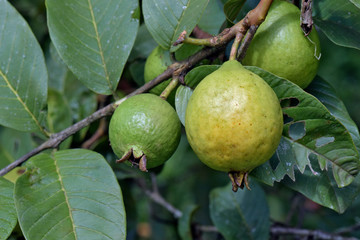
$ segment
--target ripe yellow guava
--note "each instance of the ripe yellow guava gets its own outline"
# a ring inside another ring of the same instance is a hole
[[[181,124],[175,111],[168,102],[153,94],[147,93],[133,96],[126,100],[118,106],[111,118],[109,126],[109,137],[111,146],[115,154],[122,158],[118,162],[129,160],[132,164],[139,165],[139,169],[143,171],[147,171],[147,169],[156,167],[168,160],[175,151],[179,143],[181,134]]]
[[[257,66],[278,76],[288,79],[302,88],[307,87],[315,77],[318,67],[321,49],[318,35],[314,26],[310,34],[306,38],[300,26],[300,10],[294,5],[286,1],[278,0],[274,0],[270,8],[265,20],[258,29],[248,49],[245,57],[242,61],[243,65],[248,65]]]
[[[201,161],[212,169],[228,172],[233,184],[234,192],[245,183],[247,187],[247,175],[251,170],[267,161],[274,153],[279,143],[282,134],[283,124],[283,117],[281,107],[278,98],[270,86],[259,76],[246,69],[237,60],[231,60],[223,64],[220,68],[203,79],[195,89],[188,103],[185,118],[185,127],[188,140],[192,148]]]

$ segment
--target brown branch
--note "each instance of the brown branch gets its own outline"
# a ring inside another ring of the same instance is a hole
[[[295,228],[280,226],[275,226],[271,227],[271,233],[272,235],[281,236],[288,235],[297,236],[301,236],[309,238],[310,237],[314,239],[329,240],[358,240],[358,238],[350,237],[344,237],[340,235],[334,234],[329,233],[318,230],[311,230],[305,229]]]
[[[252,25],[249,29],[242,44],[241,45],[237,53],[237,58],[240,62],[245,57],[246,53],[247,50],[250,45],[250,43],[252,40],[255,34],[258,27],[259,26]]]
[[[106,118],[102,118],[96,131],[92,136],[81,145],[81,147],[86,149],[90,149],[93,144],[100,138],[105,135],[105,134],[107,131],[107,123]],[[99,104],[99,108],[103,108],[105,106],[105,102],[107,98],[107,96],[105,95],[98,95],[97,97]]]
[[[235,40],[231,50],[230,59],[235,59],[236,55],[241,59],[245,56],[248,47],[257,29],[260,25],[265,19],[268,11],[273,1],[274,0],[261,0],[255,8],[247,13],[247,15],[240,21],[230,28],[224,29],[219,35],[212,37],[204,39],[197,39],[189,37],[184,37],[182,34],[176,42],[176,44],[185,43],[193,44],[198,45],[203,45],[213,47],[218,47],[223,45],[227,43],[235,37]],[[242,45],[241,50],[237,50],[240,43],[247,32],[248,32],[246,40]]]
[[[354,231],[360,230],[360,223],[358,223],[352,226],[341,228],[335,231],[336,234],[343,234],[350,233]]]
[[[97,140],[101,138],[101,137],[105,135],[107,129],[107,125],[106,118],[102,118],[100,121],[99,125],[95,133],[87,140],[81,145],[81,148],[90,149]]]
[[[326,240],[358,240],[358,238],[350,237],[345,237],[338,234],[333,234],[325,232],[318,230],[311,230],[305,229],[295,228],[284,226],[272,226],[270,230],[270,233],[274,236],[289,236],[306,237],[306,239],[313,238],[313,239]],[[215,226],[197,225],[195,226],[197,230],[203,232],[219,232],[217,228]]]
[[[163,207],[171,213],[173,214],[174,218],[178,219],[179,218],[181,217],[183,213],[178,209],[176,208],[164,199],[159,192],[158,189],[155,176],[153,175],[152,174],[152,179],[153,189],[152,191],[147,188],[145,183],[143,180],[145,179],[136,179],[136,181],[137,183],[147,196],[153,201]]]

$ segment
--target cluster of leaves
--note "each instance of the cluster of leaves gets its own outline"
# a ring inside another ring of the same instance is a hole
[[[140,5],[138,1],[98,1],[46,0],[47,25],[34,29],[41,43],[37,40],[28,24],[19,12],[7,0],[0,0],[0,125],[0,168],[4,167],[50,138],[51,134],[61,131],[94,112],[97,104],[97,94],[118,96],[119,80],[131,80],[140,86],[144,83],[143,76],[144,61],[156,44],[176,53],[194,51],[186,45],[176,47],[171,45],[185,29],[189,36],[196,25],[212,34],[217,34],[225,26],[229,26],[244,16],[244,12],[254,7],[255,1],[231,0],[226,1],[190,0],[185,1],[169,0],[146,0]],[[251,183],[252,191],[245,190],[238,193],[232,193],[225,176],[208,169],[197,161],[184,135],[177,151],[157,176],[160,188],[167,200],[183,211],[176,229],[167,229],[164,234],[169,234],[173,239],[177,232],[182,239],[190,239],[194,216],[197,209],[209,205],[209,211],[199,210],[198,216],[207,225],[210,220],[225,239],[238,239],[244,236],[255,239],[267,239],[270,231],[269,210],[263,188],[279,183],[301,193],[313,201],[341,213],[349,207],[360,191],[359,162],[360,137],[358,129],[332,87],[319,76],[305,91],[290,82],[255,67],[247,68],[261,76],[274,90],[281,102],[286,119],[282,139],[276,153],[268,162],[253,171]],[[56,151],[46,151],[33,157],[25,164],[26,172],[12,182],[25,168],[17,168],[0,179],[0,239],[6,239],[13,231],[18,221],[25,239],[125,239],[126,231],[130,240],[135,233],[147,235],[134,226],[138,222],[152,222],[153,232],[163,232],[163,226],[153,222],[151,215],[161,214],[168,217],[162,208],[155,212],[153,205],[143,198],[144,192],[138,188],[133,188],[135,179],[143,179],[148,185],[149,174],[139,173],[127,167],[113,165],[115,158],[110,149],[106,137],[93,146],[93,150],[76,149],[93,131],[94,124],[83,129],[62,143]],[[315,24],[331,41],[341,46],[360,49],[360,3],[355,0],[314,0],[313,11]],[[179,118],[183,123],[187,102],[197,84],[207,75],[217,69],[219,65],[202,65],[191,70],[185,77],[185,85],[178,88],[176,98],[176,108]],[[48,32],[50,37],[50,43],[46,41]],[[181,185],[172,186],[181,180]],[[28,18],[35,18],[30,12]]]

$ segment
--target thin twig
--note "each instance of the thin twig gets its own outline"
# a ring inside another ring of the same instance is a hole
[[[168,211],[177,219],[181,217],[182,216],[182,212],[180,210],[176,208],[164,199],[161,195],[158,190],[154,190],[152,191],[147,188],[142,180],[144,179],[137,179],[136,181],[137,183],[147,196],[153,201],[163,207]],[[157,189],[157,186],[153,186],[153,188]],[[153,183],[154,182],[154,178],[152,178]]]
[[[230,41],[239,33],[245,35],[250,26],[258,26],[264,21],[268,11],[273,1],[274,0],[261,0],[258,4],[253,10],[249,11],[245,17],[240,21],[230,28],[225,29],[218,35],[213,37],[202,39],[193,38],[189,37],[184,37],[182,34],[176,42],[176,44],[187,43],[198,45],[202,45],[212,47],[218,47],[222,46],[226,44]]]
[[[338,232],[337,234],[333,234],[325,232],[318,230],[311,230],[298,228],[294,228],[285,226],[272,226],[270,230],[271,234],[274,236],[283,236],[287,235],[290,236],[294,236],[310,238],[322,240],[358,240],[358,238],[352,237],[347,237],[341,236]],[[219,232],[217,228],[214,226],[200,225],[196,225],[196,229],[202,232]]]
[[[100,119],[99,125],[95,133],[87,140],[81,145],[81,147],[86,149],[90,149],[93,144],[100,138],[105,135],[105,134],[107,131],[107,123],[106,118],[101,118],[103,119]],[[98,104],[100,109],[104,107],[105,106],[105,102],[107,98],[107,96],[105,95],[98,95],[97,99],[98,99],[99,104]]]
[[[202,232],[219,232],[219,230],[214,226],[202,225],[198,225],[197,224],[196,229]]]
[[[271,234],[279,236],[289,235],[296,236],[301,236],[309,238],[310,237],[314,239],[329,240],[358,240],[358,238],[350,237],[344,237],[340,235],[334,234],[329,233],[318,230],[311,230],[305,229],[295,228],[280,226],[274,226],[272,227],[271,228]]]
[[[341,228],[335,231],[336,234],[343,234],[350,233],[354,231],[360,230],[360,223],[357,223],[357,224],[347,227]]]
[[[238,32],[235,37],[233,44],[231,48],[229,60],[236,60],[238,48],[244,36],[244,34],[240,32]]]
[[[81,145],[81,148],[90,149],[93,145],[99,139],[103,136],[105,135],[107,128],[107,123],[106,118],[101,118],[100,121],[99,125],[95,133],[87,140]]]
[[[251,25],[246,35],[244,40],[239,49],[237,55],[238,56],[237,58],[240,62],[245,57],[246,53],[247,50],[250,45],[251,42],[255,34],[258,27],[259,26]]]

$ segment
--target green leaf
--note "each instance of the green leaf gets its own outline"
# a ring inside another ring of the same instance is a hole
[[[321,169],[316,169],[317,165],[315,163],[313,170],[322,174],[316,176],[308,169],[305,170],[304,174],[295,173],[296,182],[293,182],[288,179],[284,179],[283,183],[293,189],[300,192],[312,200],[322,205],[330,208],[342,214],[351,204],[354,199],[360,193],[360,174],[355,179],[349,186],[342,188],[338,188],[335,180],[330,171],[325,172],[321,172]],[[334,117],[338,119],[347,129],[351,135],[358,150],[359,150],[360,140],[358,128],[349,115],[342,101],[337,96],[331,85],[321,78],[317,76],[315,79],[307,89],[307,91],[320,100],[320,102],[324,104]]]
[[[158,45],[151,35],[147,29],[145,24],[141,24],[139,28],[135,41],[134,46],[132,50],[128,60],[132,61],[136,60],[140,58],[146,59],[150,54],[154,48]]]
[[[45,116],[42,110],[45,107],[47,95],[47,75],[45,63],[42,51],[29,26],[19,13],[5,0],[0,0],[0,113],[0,124],[12,128],[22,131],[35,132],[43,132],[42,123]]]
[[[196,53],[200,51],[203,47],[204,46],[200,46],[191,44],[183,43],[180,48],[175,52],[175,58],[177,61],[181,61],[185,60]]]
[[[314,175],[312,171],[307,168],[303,174],[302,174],[297,171],[295,174],[296,181],[294,182],[288,178],[286,178],[281,182],[290,188],[295,190],[301,193],[313,201],[321,205],[325,206],[338,212],[343,213],[352,203],[355,198],[359,195],[360,191],[360,176],[359,174],[351,184],[347,186],[342,188],[338,188],[335,179],[330,171],[323,172],[319,175]],[[321,169],[315,164],[313,170],[317,172],[321,172]]]
[[[178,225],[178,231],[180,236],[182,240],[191,240],[193,239],[191,231],[191,223],[194,213],[198,210],[199,206],[195,205],[187,205],[185,209],[182,212],[183,214],[179,220]]]
[[[201,19],[198,24],[198,25],[202,30],[211,34],[214,35],[218,34],[222,25],[226,18],[224,12],[223,13],[223,8],[220,2],[216,0],[212,0],[211,2],[210,0],[203,14]]]
[[[213,189],[210,193],[210,215],[214,224],[226,240],[247,239],[269,239],[270,226],[269,211],[265,194],[261,187],[253,180],[250,184],[251,190],[244,189],[234,193],[231,189],[231,185],[226,185],[225,187]]]
[[[116,88],[121,74],[134,42],[139,24],[139,19],[135,16],[138,11],[138,1],[122,1],[110,0],[105,3],[100,1],[82,0],[77,1],[67,0],[60,1],[54,0],[46,0],[49,31],[52,40],[61,57],[68,67],[77,77],[82,83],[95,92],[102,94],[113,94]]]
[[[22,132],[9,128],[0,128],[0,169],[6,166],[14,161],[32,150],[36,145],[33,140],[30,133]]]
[[[224,12],[227,19],[229,21],[232,23],[234,23],[234,21],[240,12],[243,6],[246,1],[247,0],[230,0],[226,2],[224,6]]]
[[[360,8],[360,1],[358,0],[350,0],[353,4],[359,8]]]
[[[57,52],[57,51],[52,43],[51,43],[47,52],[46,53],[46,63],[49,77],[49,81],[48,82],[49,88],[54,89],[60,92],[64,91],[65,80],[68,76],[70,72],[67,67],[62,60]]]
[[[60,131],[70,126],[72,123],[71,111],[67,101],[61,93],[55,90],[51,89],[49,89],[48,96],[48,114],[47,119],[49,130],[53,133],[59,132]]]
[[[341,100],[336,94],[335,90],[328,82],[321,78],[322,77],[317,76],[307,89],[308,92],[314,96],[329,110],[332,115],[344,125],[351,135],[354,142],[357,148],[358,152],[360,151],[360,138],[359,131],[357,126],[348,113],[344,104]]]
[[[144,60],[137,60],[139,61],[135,61],[129,66],[129,70],[133,79],[139,87],[145,84],[144,73],[145,65],[146,61]]]
[[[175,101],[175,105],[176,111],[181,122],[184,127],[185,125],[185,115],[188,102],[193,92],[194,91],[190,88],[186,86],[180,85],[177,90],[176,92]]]
[[[331,41],[338,45],[353,48],[360,49],[360,5],[359,1],[351,0],[320,0],[316,1],[313,1],[313,18],[315,23],[325,34]]]
[[[67,101],[61,93],[55,90],[51,89],[49,89],[48,96],[48,112],[47,121],[50,132],[54,133],[59,132],[70,126],[72,123],[72,115],[71,110]],[[66,139],[61,145],[61,149],[70,147],[71,142],[71,138]]]
[[[296,165],[300,173],[304,171],[306,166],[313,170],[315,163],[310,163],[310,157],[317,157],[317,163],[320,167],[321,171],[331,171],[339,187],[343,187],[350,184],[354,179],[360,168],[359,154],[348,130],[326,109],[324,105],[313,96],[305,92],[299,87],[287,80],[280,78],[257,67],[246,67],[250,70],[262,77],[273,89],[281,102],[284,116],[286,115],[283,133],[283,138],[276,152],[277,160],[271,163],[277,181],[281,180],[283,176],[287,175],[295,181],[294,172]],[[316,175],[321,174],[321,172],[312,171]]]
[[[100,154],[85,149],[77,149],[54,152],[50,155],[46,154],[40,154],[32,158],[26,163],[27,171],[17,181],[15,185],[15,205],[17,210],[19,222],[24,235],[28,240],[53,239],[125,239],[126,231],[125,213],[121,190],[112,170],[106,161]]]
[[[87,88],[78,80],[76,78],[71,72],[67,72],[69,73],[65,80],[65,84],[64,95],[70,107],[72,113],[71,114],[73,122],[77,122],[87,117],[95,111],[97,107],[97,97],[95,93],[91,91]],[[81,140],[85,137],[86,133],[90,126],[90,125],[80,130],[79,135]]]
[[[209,1],[210,0],[186,0],[182,1],[178,0],[147,0],[142,3],[144,19],[147,28],[157,43],[165,49],[170,49],[173,53],[179,46],[174,47],[172,45],[179,37],[182,32],[186,31],[186,36],[189,36],[195,26],[199,21]]]
[[[221,66],[219,65],[204,65],[197,67],[190,71],[185,77],[185,82],[187,86],[194,89],[200,81],[208,75],[216,70]]]
[[[14,202],[13,194],[14,188],[14,184],[8,181],[1,177],[0,178],[0,239],[7,239],[15,227],[17,223],[17,216],[15,207]]]

